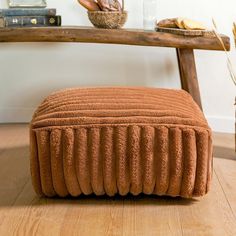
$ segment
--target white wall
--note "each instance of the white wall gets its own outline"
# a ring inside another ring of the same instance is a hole
[[[0,122],[25,122],[29,121],[34,110],[41,100],[51,92],[66,87],[89,86],[125,85],[132,86],[149,86],[179,88],[179,78],[176,60],[175,50],[167,48],[142,47],[111,45],[82,44],[30,43],[12,44],[0,44]],[[225,56],[223,52],[205,51],[196,51],[196,60],[204,110],[212,127],[215,131],[234,132],[234,98],[236,94],[236,90],[230,79],[227,69]],[[220,31],[231,36],[232,21],[236,19],[236,0],[197,0],[177,0],[173,1],[157,0],[159,5],[158,19],[177,16],[184,16],[202,20],[207,24],[211,24],[211,17],[215,18]],[[63,16],[63,25],[90,25],[86,15],[86,11],[79,6],[75,0],[48,0],[48,6],[57,8],[59,14]],[[142,0],[126,0],[126,8],[129,12],[129,19],[125,27],[142,28]],[[236,52],[232,44],[231,56],[236,68]],[[7,7],[6,1],[0,1],[0,7]]]

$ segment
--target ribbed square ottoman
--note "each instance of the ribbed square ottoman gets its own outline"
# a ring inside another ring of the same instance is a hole
[[[136,195],[141,193],[159,195],[178,196],[189,198],[203,196],[208,192],[212,174],[212,144],[211,131],[203,114],[192,98],[187,92],[179,90],[157,89],[147,88],[120,87],[116,88],[94,88],[70,89],[54,93],[45,99],[34,114],[30,128],[31,170],[33,185],[37,194],[49,197],[58,196],[62,197],[95,194],[113,196],[118,193],[123,196],[129,193]]]

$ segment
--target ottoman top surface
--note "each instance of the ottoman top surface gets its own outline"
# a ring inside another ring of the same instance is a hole
[[[46,98],[35,112],[31,125],[33,129],[60,127],[89,126],[110,126],[147,125],[156,126],[160,125],[173,126],[189,126],[209,129],[207,122],[201,110],[188,93],[182,90],[147,88],[125,87],[107,87],[105,88],[78,88],[63,90],[52,94]]]

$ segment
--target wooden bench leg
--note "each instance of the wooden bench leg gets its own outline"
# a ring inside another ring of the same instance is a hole
[[[190,93],[193,98],[202,110],[202,107],[200,93],[197,76],[197,74],[195,62],[193,49],[183,49],[177,48],[177,54],[179,69],[182,89],[183,89],[189,93]]]

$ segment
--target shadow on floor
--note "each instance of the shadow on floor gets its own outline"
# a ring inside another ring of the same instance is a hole
[[[196,199],[185,199],[178,197],[173,198],[171,197],[167,197],[161,196],[161,197],[153,195],[147,195],[141,194],[137,196],[134,196],[130,194],[128,196],[122,197],[118,195],[114,197],[102,196],[99,197],[94,195],[86,196],[81,196],[77,198],[75,198],[67,197],[66,199],[56,198],[36,198],[33,203],[33,205],[37,206],[38,205],[63,205],[74,206],[72,205],[80,206],[84,206],[88,205],[93,206],[93,205],[97,207],[101,206],[110,205],[112,204],[120,206],[125,205],[127,206],[132,205],[156,205],[170,206],[181,205],[191,205],[200,201]]]
[[[236,153],[234,149],[232,148],[227,148],[220,146],[214,146],[213,151],[213,156],[216,158],[221,158],[231,160],[235,160],[236,162]]]

